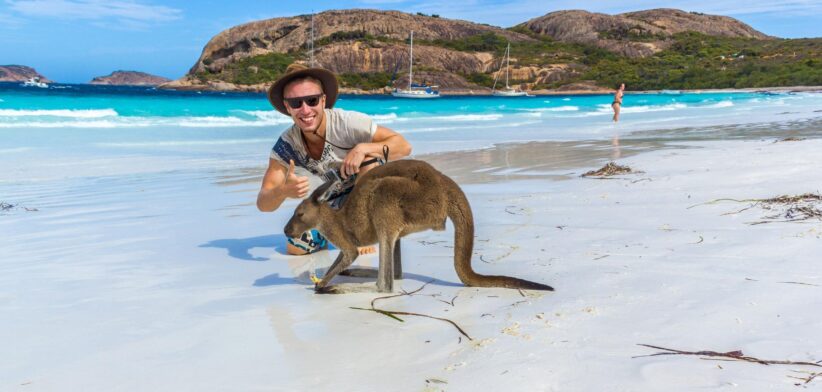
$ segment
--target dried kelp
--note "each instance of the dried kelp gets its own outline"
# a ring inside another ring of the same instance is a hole
[[[805,221],[813,219],[822,220],[822,194],[816,193],[807,193],[799,195],[783,195],[766,199],[719,199],[709,202],[700,204],[713,204],[724,201],[730,201],[751,204],[740,210],[724,214],[729,215],[737,214],[750,209],[757,208],[767,211],[774,212],[768,215],[763,216],[761,221],[751,222],[752,225],[777,222],[794,222]]]
[[[609,162],[601,168],[597,170],[593,170],[585,173],[580,176],[582,177],[603,178],[618,175],[628,174],[643,173],[640,171],[635,171],[629,167],[617,164],[614,162]]]

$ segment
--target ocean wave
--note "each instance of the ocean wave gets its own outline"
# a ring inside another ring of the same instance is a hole
[[[113,109],[106,109],[36,109],[32,110],[18,109],[0,109],[0,117],[55,117],[78,118],[92,118],[117,117],[118,113]]]
[[[529,112],[543,112],[547,111],[552,112],[578,111],[581,109],[577,106],[561,106],[557,107],[537,108],[527,108],[517,109],[517,110]]]
[[[236,139],[214,140],[162,141],[140,142],[129,142],[111,143],[107,142],[103,143],[95,143],[95,146],[102,147],[169,147],[192,146],[230,145],[243,144],[258,144],[273,143],[272,139]]]
[[[658,105],[622,106],[620,113],[641,113],[663,111],[670,111],[688,108],[687,104],[679,103],[673,103],[675,104]],[[597,107],[597,112],[603,113],[614,112],[610,104],[599,104]]]
[[[573,111],[579,111],[579,107],[575,106],[558,106],[560,107],[550,108],[546,108],[543,110],[548,111],[556,112]]]
[[[721,108],[730,107],[734,106],[734,103],[731,101],[722,101],[714,104],[708,105],[705,107],[716,108]]]
[[[236,110],[231,113],[239,113],[242,115],[248,116],[250,120],[260,120],[265,122],[269,124],[288,124],[293,121],[290,116],[286,116],[276,111],[272,110],[246,111],[247,110]]]
[[[440,116],[427,117],[426,120],[450,121],[457,122],[482,121],[492,121],[497,120],[503,117],[503,114],[472,114],[468,115],[462,115]]]
[[[260,127],[284,124],[255,120],[249,120],[233,117],[203,116],[205,117],[122,117],[94,119],[80,119],[57,121],[50,119],[39,119],[28,121],[0,121],[0,128],[140,128],[156,126],[175,126],[195,128],[215,127],[219,128],[228,127]]]
[[[370,116],[373,120],[378,121],[389,122],[398,118],[398,115],[395,113],[387,113],[389,114],[384,114],[370,115]]]

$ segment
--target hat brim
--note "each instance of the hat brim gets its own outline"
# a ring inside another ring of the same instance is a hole
[[[285,75],[275,82],[268,90],[268,98],[272,106],[281,113],[290,116],[284,103],[283,98],[283,94],[285,86],[294,79],[309,76],[313,77],[321,81],[326,98],[325,103],[325,108],[332,108],[337,100],[338,92],[338,82],[336,76],[331,72],[327,70],[319,68],[309,68],[294,72]]]

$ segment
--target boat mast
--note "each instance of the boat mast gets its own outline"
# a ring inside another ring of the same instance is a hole
[[[507,46],[506,55],[506,89],[510,89],[509,83],[509,79],[510,59],[510,41]]]
[[[409,72],[409,85],[408,87],[409,91],[412,87],[413,69],[413,31],[411,31],[410,36],[410,51]]]
[[[310,52],[310,68],[314,68],[314,14],[312,11],[311,20],[311,25],[310,44],[309,48]]]

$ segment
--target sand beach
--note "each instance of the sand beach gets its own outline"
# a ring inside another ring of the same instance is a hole
[[[463,287],[453,270],[453,230],[417,233],[403,239],[404,279],[396,282],[396,298],[370,292],[316,296],[308,275],[322,274],[337,254],[334,249],[307,256],[286,256],[282,229],[298,201],[292,200],[276,212],[263,215],[253,206],[269,147],[284,126],[282,121],[245,106],[245,98],[231,98],[232,114],[203,119],[127,116],[128,108],[81,107],[65,113],[34,113],[6,107],[2,129],[0,196],[0,341],[4,342],[0,390],[241,391],[527,391],[790,390],[822,386],[821,317],[814,311],[822,305],[822,229],[820,191],[822,128],[818,93],[721,97],[716,100],[631,102],[628,96],[622,122],[614,126],[598,98],[560,97],[542,107],[484,109],[457,118],[420,109],[423,114],[402,112],[394,101],[365,101],[344,97],[340,106],[367,111],[384,124],[403,132],[415,147],[414,158],[426,160],[461,184],[473,208],[476,225],[473,265],[478,272],[514,276],[553,285],[554,293]],[[605,177],[581,176],[614,160],[634,172]],[[381,310],[416,313],[453,321],[398,315],[402,321],[368,310],[372,305]],[[739,353],[725,355],[649,355],[666,351],[641,344],[691,352]],[[373,281],[344,278],[340,283],[372,288]],[[359,266],[375,267],[376,255],[360,257]],[[789,363],[768,365],[739,359],[744,357]],[[475,101],[455,102],[470,113]],[[6,94],[3,104],[12,105],[17,96]],[[479,101],[497,108],[500,102]]]

